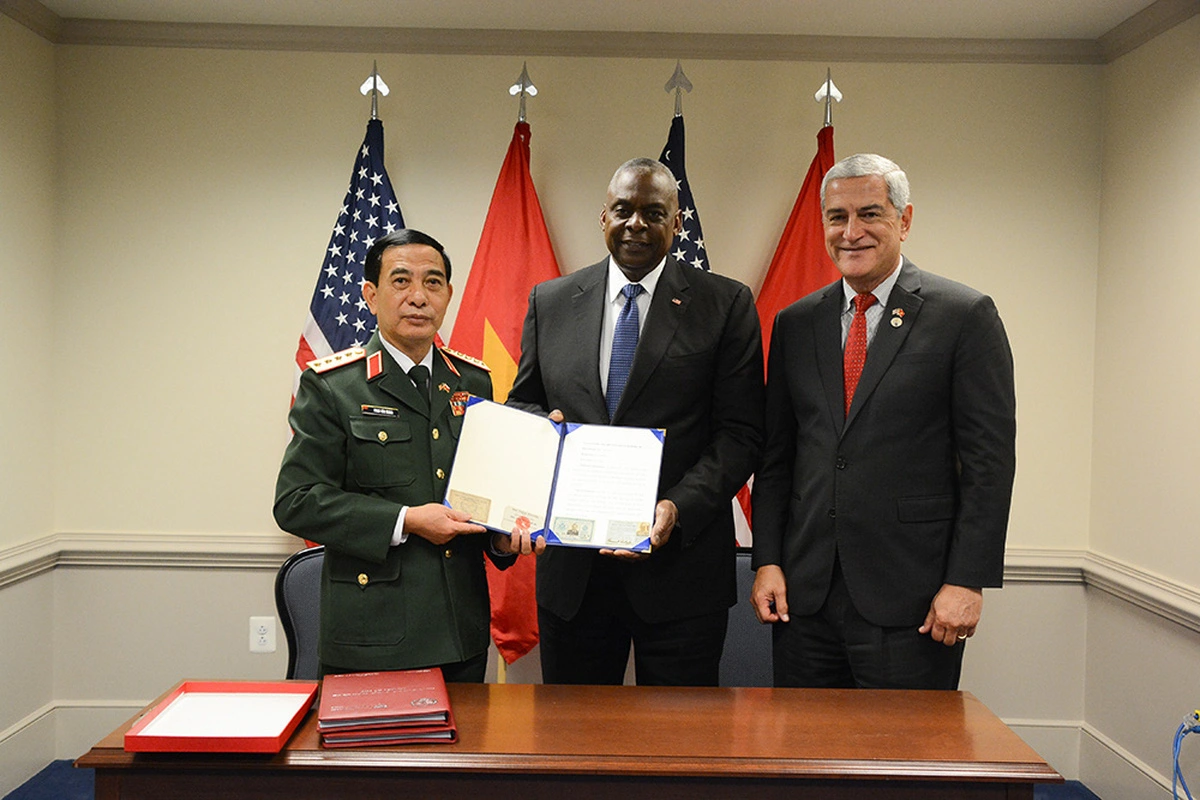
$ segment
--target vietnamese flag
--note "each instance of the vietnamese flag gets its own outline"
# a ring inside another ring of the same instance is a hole
[[[836,280],[840,274],[827,253],[824,241],[820,189],[824,175],[834,166],[834,128],[827,124],[817,134],[818,150],[811,163],[756,300],[756,306],[762,327],[764,360],[768,353],[774,320],[777,313],[791,303]]]
[[[491,370],[494,400],[504,402],[516,376],[522,329],[530,291],[535,284],[561,276],[530,172],[530,126],[523,121],[517,123],[495,188],[451,336],[450,347],[484,361]],[[535,591],[535,558],[521,556],[509,570],[500,571],[487,561],[491,615],[491,636],[505,662],[511,664],[536,646],[538,637]]]

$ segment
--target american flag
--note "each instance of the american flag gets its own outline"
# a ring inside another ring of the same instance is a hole
[[[667,142],[658,160],[670,168],[676,179],[683,224],[682,231],[674,238],[671,253],[677,260],[699,269],[710,271],[700,220],[686,175],[685,162],[685,133],[682,113],[673,118]],[[741,488],[732,502],[735,526],[735,538],[738,545],[745,547],[751,545],[752,535],[750,524],[750,487],[754,477]]]
[[[675,177],[679,194],[679,203],[683,218],[683,227],[681,233],[676,236],[672,246],[671,255],[680,261],[702,270],[709,271],[710,267],[703,237],[700,220],[687,179],[685,165],[685,136],[683,115],[676,115],[673,119],[666,144],[658,160],[664,164],[671,170]]]
[[[310,361],[350,347],[363,346],[375,330],[376,321],[362,297],[365,254],[375,240],[404,226],[402,215],[384,165],[384,141],[382,121],[374,118],[368,122],[366,134],[356,159],[348,190],[334,226],[297,349],[293,397],[298,386],[300,375]]]

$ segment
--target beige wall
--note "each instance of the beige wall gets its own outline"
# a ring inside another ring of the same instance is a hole
[[[0,343],[0,450],[0,548],[48,535],[52,528],[54,493],[52,475],[55,386],[66,386],[71,365],[55,365],[57,308],[55,243],[64,226],[55,204],[58,175],[55,168],[55,48],[8,18],[0,15]]]
[[[28,560],[22,551],[52,535],[101,556],[0,586],[0,642],[0,679],[22,689],[0,697],[0,772],[24,768],[47,733],[29,717],[57,709],[60,757],[191,669],[211,675],[278,675],[282,657],[246,654],[245,616],[270,613],[270,568],[230,571],[221,551],[286,549],[269,513],[283,442],[294,345],[370,106],[357,92],[374,55],[49,45],[0,14],[0,332],[8,344],[0,354],[0,568]],[[1100,785],[1139,787],[1106,797],[1156,796],[1147,787],[1169,772],[1161,747],[1196,694],[1183,666],[1200,654],[1195,628],[1161,621],[1147,631],[1143,611],[1085,585],[1077,565],[1092,549],[1128,569],[1133,583],[1162,575],[1177,607],[1200,598],[1197,543],[1185,502],[1200,475],[1194,456],[1197,342],[1186,313],[1165,314],[1153,303],[1179,288],[1185,301],[1195,295],[1197,257],[1188,238],[1196,208],[1200,110],[1199,17],[1107,66],[833,64],[834,77],[847,99],[835,109],[838,155],[873,149],[899,160],[912,178],[916,213],[907,252],[918,264],[992,293],[1007,324],[1017,362],[1019,449],[1009,562],[1031,575],[989,596],[984,625],[970,652],[964,682],[1071,777],[1091,769]],[[824,76],[825,64],[698,60],[684,65],[697,90],[685,98],[689,171],[715,269],[757,287],[815,148],[822,109],[810,99]],[[517,110],[506,90],[520,71],[520,57],[380,56],[393,95],[381,101],[390,173],[408,222],[440,237],[451,250],[460,294]],[[569,271],[604,255],[596,217],[612,169],[630,155],[658,155],[673,104],[662,90],[672,59],[544,58],[528,63],[541,94],[530,102],[534,175],[560,262]],[[171,537],[211,553],[173,564]],[[1165,336],[1178,360],[1156,359],[1151,346]],[[29,333],[43,319],[52,319],[53,341]]]
[[[52,531],[54,495],[53,467],[54,380],[69,375],[67,368],[55,370],[55,237],[61,226],[56,209],[54,48],[5,16],[0,16],[0,343],[0,456],[0,550],[48,536]],[[52,574],[43,574],[4,590],[0,604],[0,726],[0,774],[29,775],[43,767],[56,742],[53,721],[43,713],[53,698],[53,649],[54,597]],[[15,740],[1,734],[16,727],[29,733]],[[0,795],[14,788],[0,778]]]
[[[85,47],[58,50],[61,169],[70,184],[60,207],[67,231],[55,300],[62,341],[96,345],[99,358],[72,358],[71,385],[90,387],[86,414],[76,413],[77,393],[58,391],[55,469],[62,479],[53,525],[58,531],[270,532],[270,500],[280,452],[296,337],[369,109],[357,90],[370,59],[360,55]],[[1100,74],[1096,67],[973,65],[840,65],[834,75],[848,99],[837,109],[838,153],[877,148],[909,168],[917,212],[909,252],[919,263],[995,294],[1016,348],[1021,424],[1019,474],[1011,543],[1028,547],[1083,547],[1086,539],[1094,278],[1098,219]],[[697,90],[687,99],[688,163],[715,269],[758,287],[815,146],[822,110],[810,97],[824,75],[822,65],[707,61],[686,65]],[[517,109],[505,89],[521,68],[519,58],[392,55],[379,60],[394,93],[382,102],[389,170],[408,223],[441,237],[456,260],[456,284],[463,285]],[[596,219],[610,171],[628,156],[659,153],[673,105],[660,86],[673,67],[668,60],[545,59],[529,64],[541,92],[531,103],[534,175],[563,268],[574,269],[605,254]],[[1059,321],[1050,299],[1081,291],[1090,301],[1072,307],[1062,348],[1043,347]]]
[[[1106,67],[1104,95],[1104,152],[1096,342],[1095,421],[1090,548],[1116,561],[1136,565],[1164,585],[1200,586],[1200,544],[1195,507],[1200,470],[1200,339],[1191,310],[1200,294],[1200,249],[1196,244],[1200,204],[1200,17],[1194,17]],[[1089,603],[1085,711],[1090,730],[1083,743],[1080,766],[1095,776],[1090,785],[1104,798],[1136,797],[1141,773],[1150,770],[1170,776],[1170,737],[1184,716],[1200,706],[1200,638],[1194,625],[1188,629],[1095,592]],[[1200,769],[1200,753],[1190,744],[1183,748],[1182,765],[1194,785]]]
[[[1192,309],[1200,295],[1200,247],[1197,243],[1200,209],[1200,17],[1195,17],[1109,66],[1104,95],[1104,172],[1098,305],[1095,411],[1095,457],[1093,470],[1091,547],[1192,587],[1200,586],[1200,538],[1195,504],[1200,473],[1200,337]]]

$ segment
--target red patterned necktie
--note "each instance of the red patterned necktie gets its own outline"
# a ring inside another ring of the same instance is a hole
[[[855,311],[849,330],[844,350],[844,406],[846,415],[848,415],[853,397],[864,366],[867,350],[867,337],[866,310],[878,300],[873,293],[859,293],[853,299]]]

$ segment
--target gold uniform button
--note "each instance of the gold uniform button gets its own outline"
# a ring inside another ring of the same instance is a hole
[[[440,468],[439,467],[436,471],[436,475],[438,479],[444,479],[445,475],[444,471]]]
[[[386,431],[380,430],[377,435],[378,439],[382,442],[386,442],[388,438],[388,435]]]
[[[360,573],[357,577],[357,581],[360,586],[366,586],[369,582],[369,577],[364,573]]]
[[[434,428],[432,431],[432,438],[437,441],[440,437],[440,433],[438,429]]]
[[[448,559],[452,557],[452,550],[448,548],[444,551],[444,556]]]

